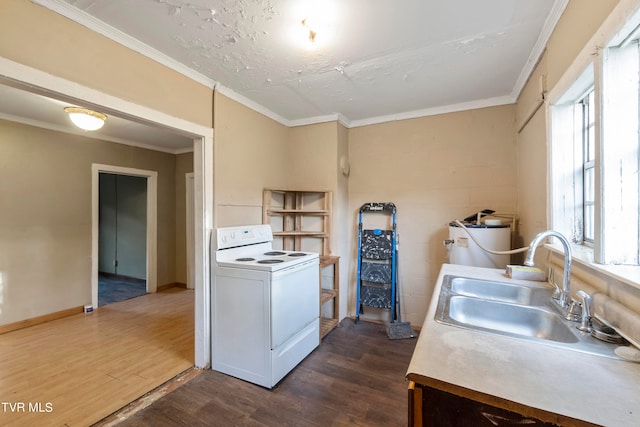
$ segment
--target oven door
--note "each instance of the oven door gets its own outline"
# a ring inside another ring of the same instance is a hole
[[[316,258],[294,266],[271,273],[271,350],[276,348],[315,320],[319,318],[320,287],[319,282],[319,260]]]

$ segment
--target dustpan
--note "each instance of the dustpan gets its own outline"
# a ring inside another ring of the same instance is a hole
[[[412,330],[410,322],[393,321],[388,324],[387,330],[387,334],[389,339],[404,339],[413,338],[416,336],[413,330]]]

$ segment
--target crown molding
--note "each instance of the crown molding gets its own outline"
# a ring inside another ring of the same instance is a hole
[[[288,126],[290,121],[258,103],[240,94],[218,82],[214,87],[214,90],[233,100],[238,102],[251,109],[270,118],[283,125]]]
[[[508,96],[492,98],[432,108],[416,110],[395,114],[375,117],[351,121],[349,128],[353,128],[390,122],[430,116],[476,109],[492,107],[503,105],[511,104],[515,103],[515,99],[510,95]]]
[[[310,125],[336,121],[349,128],[352,122],[343,115],[338,113],[299,119],[290,120],[283,117],[263,106],[238,93],[218,82],[215,86],[214,90],[239,103],[287,127],[294,127]]]
[[[339,113],[338,116],[338,122],[342,125],[347,128],[349,128],[352,126],[352,122],[345,116]]]
[[[120,44],[157,62],[209,88],[213,88],[216,82],[213,80],[199,73],[150,46],[92,16],[62,0],[31,0],[34,2],[79,24]]]
[[[336,121],[342,125],[347,128],[351,128],[351,122],[348,118],[343,115],[339,113],[329,114],[331,115],[318,116],[301,119],[292,120],[288,122],[288,127],[295,127],[316,124]]]
[[[155,61],[187,77],[216,91],[253,110],[270,118],[287,127],[302,125],[296,124],[252,100],[240,94],[218,82],[206,77],[172,58],[119,30],[92,16],[62,0],[33,0],[33,2],[42,6],[118,43]],[[322,123],[328,121],[325,116],[313,118],[301,119],[300,122],[306,124]],[[337,120],[337,115],[331,119]]]
[[[512,91],[512,97],[517,100],[520,94],[541,58],[546,48],[548,42],[557,24],[568,4],[570,0],[556,0],[539,36],[534,46],[531,51],[526,63],[521,72],[516,82]]]
[[[566,8],[569,0],[556,0],[543,29],[510,95],[506,96],[474,101],[446,106],[417,110],[395,114],[356,120],[352,120],[339,113],[300,119],[290,120],[285,118],[256,102],[174,60],[168,56],[117,29],[112,27],[62,0],[31,0],[36,3],[116,42],[174,70],[179,73],[222,94],[247,107],[287,127],[292,127],[316,124],[332,121],[337,121],[347,128],[357,127],[460,111],[471,109],[483,108],[514,103],[534,69],[543,52],[555,26]]]
[[[323,123],[335,121],[347,128],[352,128],[388,122],[424,117],[435,115],[469,110],[511,104],[515,103],[516,99],[511,95],[444,106],[410,111],[396,114],[375,117],[357,120],[351,120],[345,116],[339,113],[292,120],[288,120],[257,103],[241,95],[229,88],[217,83],[215,87],[216,91],[236,101],[253,110],[270,118],[287,127],[296,127]]]

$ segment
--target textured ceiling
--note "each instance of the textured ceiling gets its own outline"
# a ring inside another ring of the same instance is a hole
[[[396,119],[514,102],[537,60],[555,23],[566,5],[566,0],[325,0],[319,1],[285,0],[34,0],[39,3],[151,56],[290,126],[336,118],[351,126]],[[315,43],[308,43],[309,28],[317,29]],[[325,18],[317,16],[327,11]]]
[[[287,0],[32,0],[200,82],[288,126],[335,120],[351,127],[386,121],[503,104],[514,102],[540,55],[568,0]],[[189,137],[112,112],[104,128],[92,133],[78,131],[60,111],[73,100],[62,97],[53,100],[47,91],[32,93],[0,80],[0,118],[105,140],[177,153],[191,150],[194,144]],[[308,28],[317,28],[315,43],[308,43]],[[318,10],[330,12],[325,22],[315,20]]]

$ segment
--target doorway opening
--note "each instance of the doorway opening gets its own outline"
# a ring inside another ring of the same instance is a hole
[[[146,235],[147,217],[146,213],[147,197],[147,178],[143,177],[101,172],[99,176],[99,235],[98,272],[99,276],[98,287],[98,306],[101,306],[146,294],[146,258],[147,248]]]
[[[211,126],[194,123],[96,90],[37,69],[0,57],[0,83],[26,90],[31,92],[69,102],[94,106],[115,116],[122,116],[188,136],[193,138],[194,162],[194,222],[195,230],[193,250],[193,257],[195,266],[193,280],[195,295],[195,323],[194,327],[195,365],[202,368],[207,367],[210,363],[210,319],[209,260],[209,238],[214,222],[213,168],[214,160],[214,130]],[[91,254],[91,304],[97,307],[98,297],[98,270],[97,265],[98,243],[98,175],[101,165],[93,165],[92,170],[92,231]],[[157,288],[156,217],[147,226],[148,237],[153,243],[148,245],[147,262],[147,288],[150,293],[155,293]],[[149,181],[149,190],[158,183],[155,174]],[[155,211],[148,211],[148,215],[154,216]],[[106,165],[104,171],[109,171],[111,167]],[[149,199],[155,197],[149,191]],[[155,209],[155,200],[150,205]]]
[[[92,164],[92,213],[93,243],[92,256],[94,260],[92,275],[92,304],[97,307],[113,299],[120,300],[155,292],[157,288],[157,172],[109,165]],[[104,292],[108,286],[112,287],[113,293]]]

